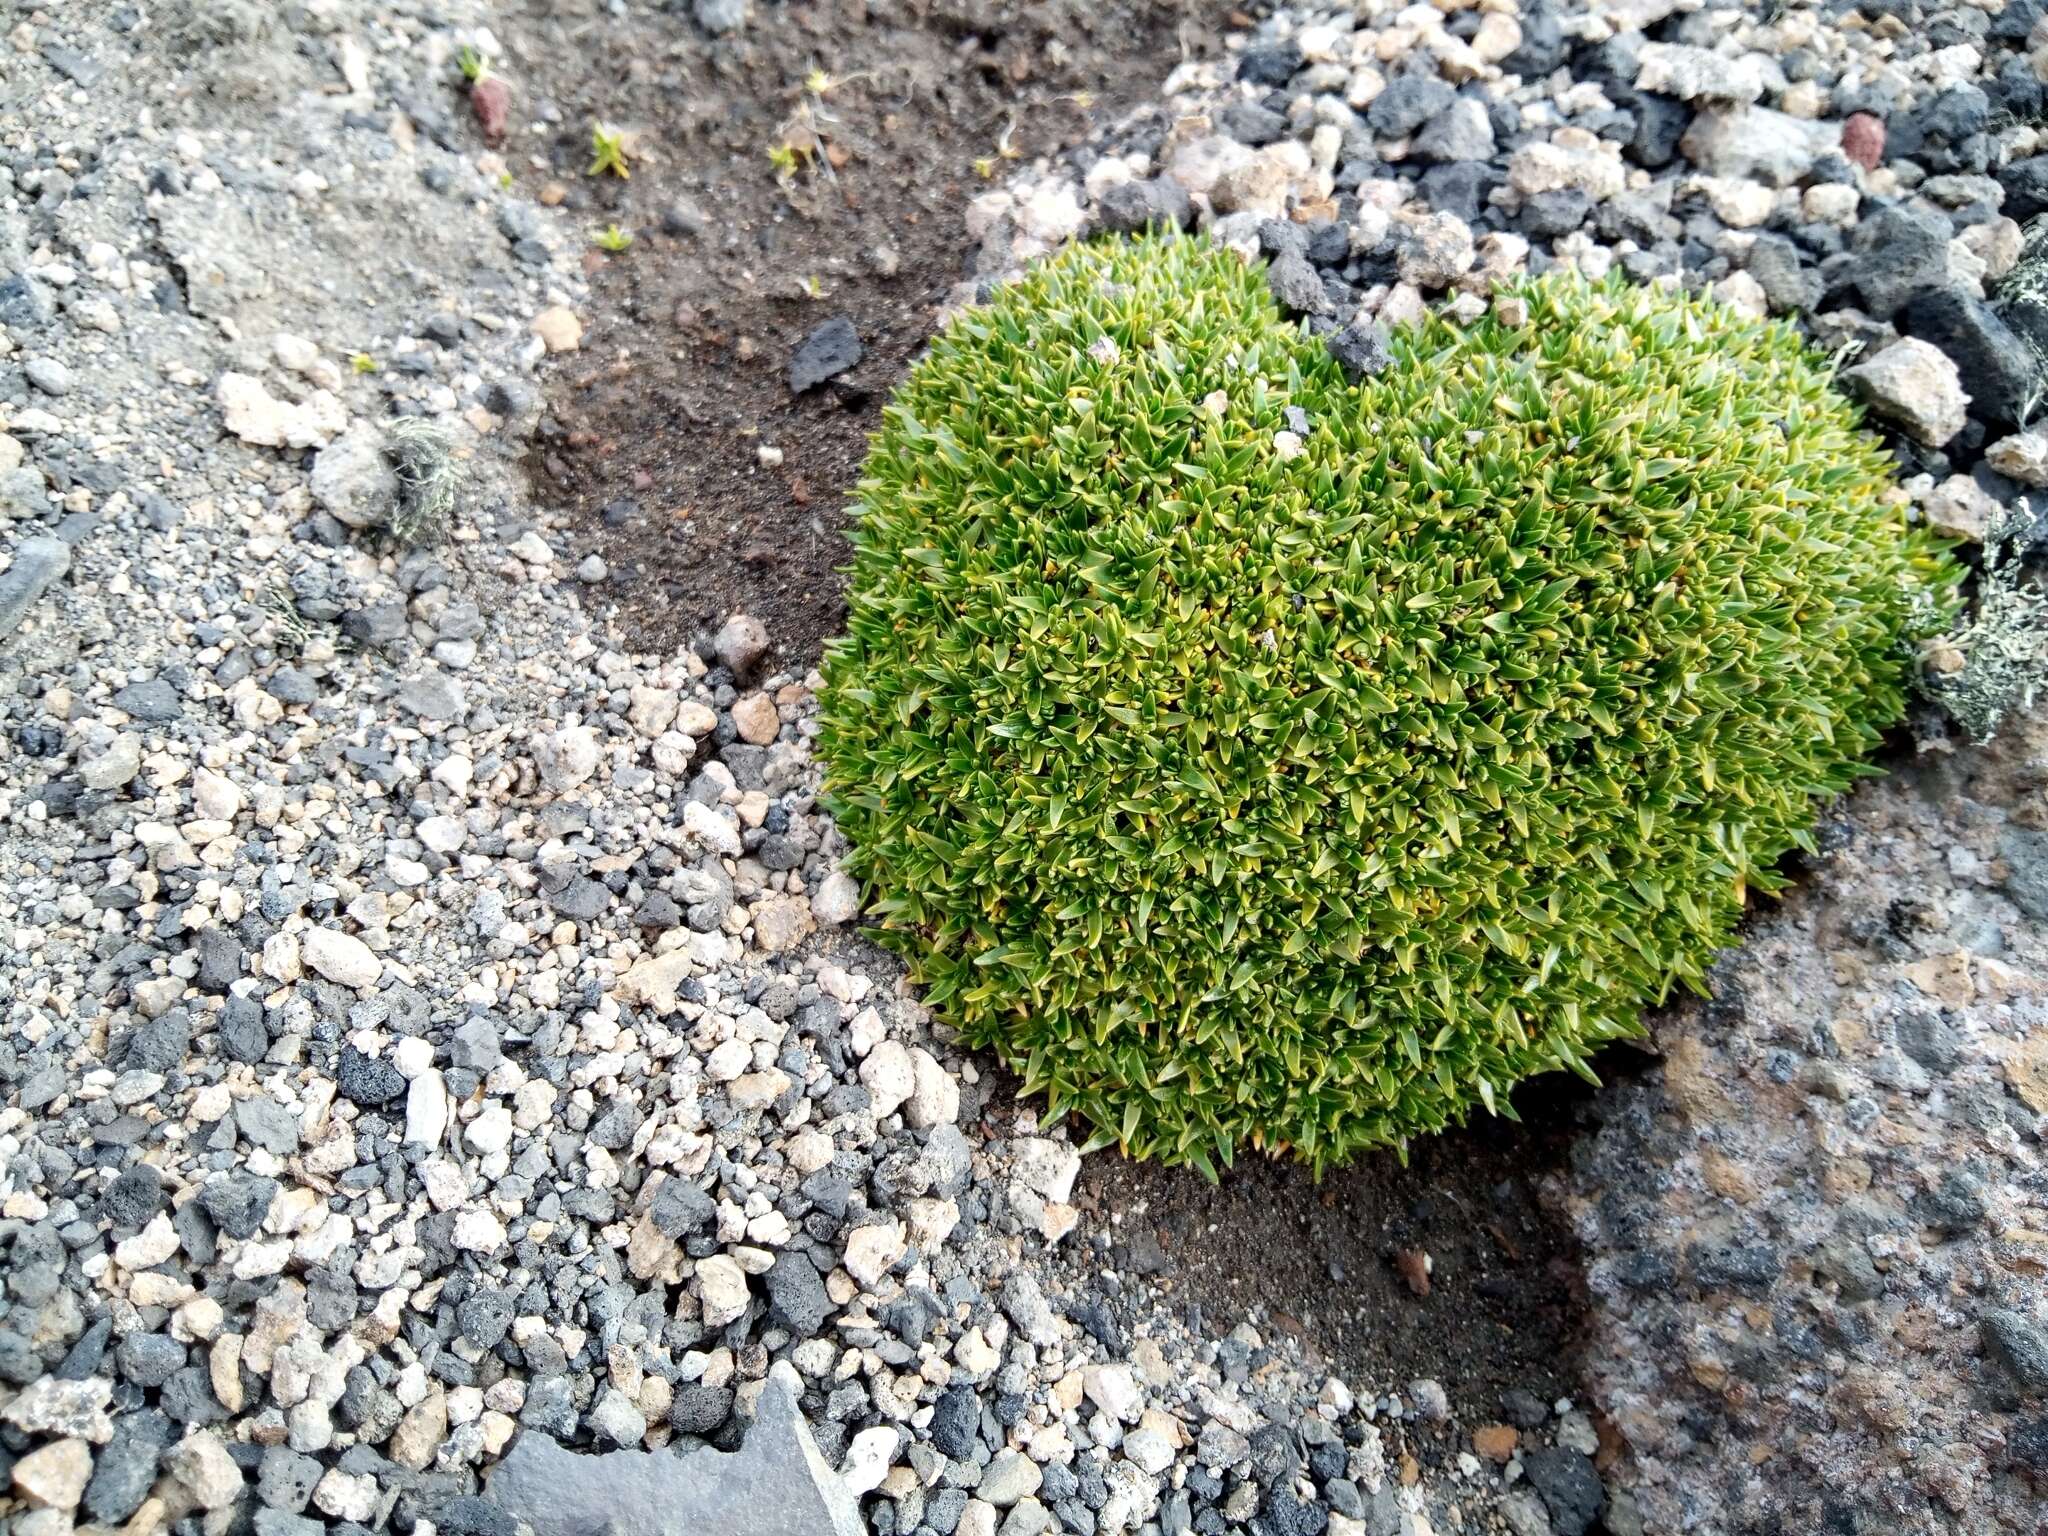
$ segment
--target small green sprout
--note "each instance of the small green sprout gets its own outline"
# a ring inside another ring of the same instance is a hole
[[[779,179],[786,180],[794,177],[798,168],[799,158],[796,149],[785,141],[771,146],[767,152],[768,159],[775,170]]]
[[[815,67],[806,74],[804,82],[804,90],[814,96],[822,97],[840,82],[826,70]]]
[[[614,222],[604,229],[593,232],[592,243],[603,250],[615,253],[624,251],[632,245],[634,236]]]
[[[381,365],[373,356],[365,352],[359,351],[351,355],[350,364],[353,371],[359,375],[375,374],[380,371]]]
[[[473,85],[489,77],[491,73],[490,61],[487,55],[471,45],[463,45],[457,55],[458,66],[465,80]]]
[[[1002,162],[1018,160],[1021,156],[1021,152],[1012,139],[1018,124],[1013,116],[999,137],[993,153],[977,157],[972,163],[972,168],[981,179],[988,180],[995,176]]]
[[[497,186],[501,191],[510,191],[515,185],[515,179],[508,169],[500,173],[497,179]]]
[[[609,173],[623,180],[631,178],[627,162],[622,131],[603,124],[596,124],[592,130],[592,160],[586,175],[597,176]]]

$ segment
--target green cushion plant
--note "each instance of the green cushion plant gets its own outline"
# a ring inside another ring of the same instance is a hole
[[[1262,271],[1196,239],[1150,237],[1069,248],[949,325],[889,405],[857,491],[848,627],[824,661],[826,792],[880,925],[942,1018],[1013,1065],[1031,1090],[1133,1153],[1215,1169],[1246,1147],[1289,1151],[1317,1167],[1462,1120],[1475,1103],[1511,1115],[1507,1088],[1638,1030],[1638,1009],[1703,972],[1783,852],[1806,843],[1816,798],[1842,790],[1904,703],[1914,637],[1940,618],[1954,572],[1887,495],[1889,463],[1793,332],[1684,295],[1562,276],[1519,283],[1526,324],[1431,322],[1393,337],[1391,366],[1357,382],[1273,306]]]

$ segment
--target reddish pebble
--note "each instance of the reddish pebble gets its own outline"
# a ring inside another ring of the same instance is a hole
[[[1866,170],[1874,169],[1882,157],[1885,140],[1885,129],[1883,123],[1871,113],[1857,112],[1845,120],[1842,133],[1842,151],[1847,158]]]
[[[470,92],[472,107],[486,141],[494,145],[502,141],[508,129],[511,94],[509,86],[501,79],[487,76],[473,83]]]
[[[1496,1464],[1504,1465],[1513,1458],[1520,1437],[1514,1427],[1503,1424],[1489,1424],[1473,1431],[1472,1438],[1475,1452]]]
[[[1404,1248],[1395,1252],[1392,1264],[1415,1296],[1425,1298],[1430,1296],[1432,1263],[1427,1252],[1416,1248]]]

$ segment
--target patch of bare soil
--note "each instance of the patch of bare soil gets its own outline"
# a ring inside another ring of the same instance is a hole
[[[576,509],[613,574],[611,591],[650,649],[673,648],[742,609],[763,620],[786,664],[806,665],[839,625],[844,502],[887,394],[929,337],[936,309],[967,272],[963,205],[1022,159],[1058,151],[1148,92],[1183,55],[1214,49],[1225,12],[1190,0],[915,0],[897,7],[852,0],[762,5],[739,33],[713,39],[683,12],[615,18],[595,0],[532,0],[508,32],[558,120],[539,170],[521,167],[540,192],[584,211],[594,231],[616,222],[634,241],[620,253],[591,252],[597,314],[578,351],[559,360],[531,467],[538,496]],[[856,367],[793,397],[786,368],[803,337],[836,315],[850,319],[865,352]],[[588,176],[592,128],[600,120],[625,130],[630,178]]]
[[[1297,1163],[1243,1158],[1217,1187],[1186,1170],[1133,1163],[1109,1153],[1087,1160],[1076,1198],[1099,1226],[1115,1215],[1111,1260],[1121,1278],[1141,1281],[1160,1304],[1201,1311],[1202,1332],[1217,1338],[1247,1319],[1271,1342],[1284,1333],[1357,1388],[1397,1391],[1416,1378],[1436,1379],[1468,1422],[1499,1416],[1502,1393],[1519,1388],[1545,1401],[1577,1393],[1578,1270],[1571,1236],[1536,1191],[1539,1180],[1562,1167],[1580,1136],[1594,1091],[1575,1077],[1555,1075],[1526,1084],[1514,1097],[1521,1124],[1482,1117],[1465,1128],[1412,1144],[1406,1166],[1391,1152],[1371,1154],[1317,1182]],[[1639,1054],[1623,1046],[1600,1061],[1609,1075],[1635,1069]]]

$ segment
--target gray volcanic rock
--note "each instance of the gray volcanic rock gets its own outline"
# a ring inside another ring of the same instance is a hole
[[[706,1449],[685,1456],[625,1449],[595,1456],[568,1451],[544,1435],[527,1431],[489,1477],[489,1499],[545,1536],[867,1536],[855,1498],[823,1460],[797,1407],[800,1380],[789,1364],[778,1362],[772,1369],[741,1450],[727,1455]]]

